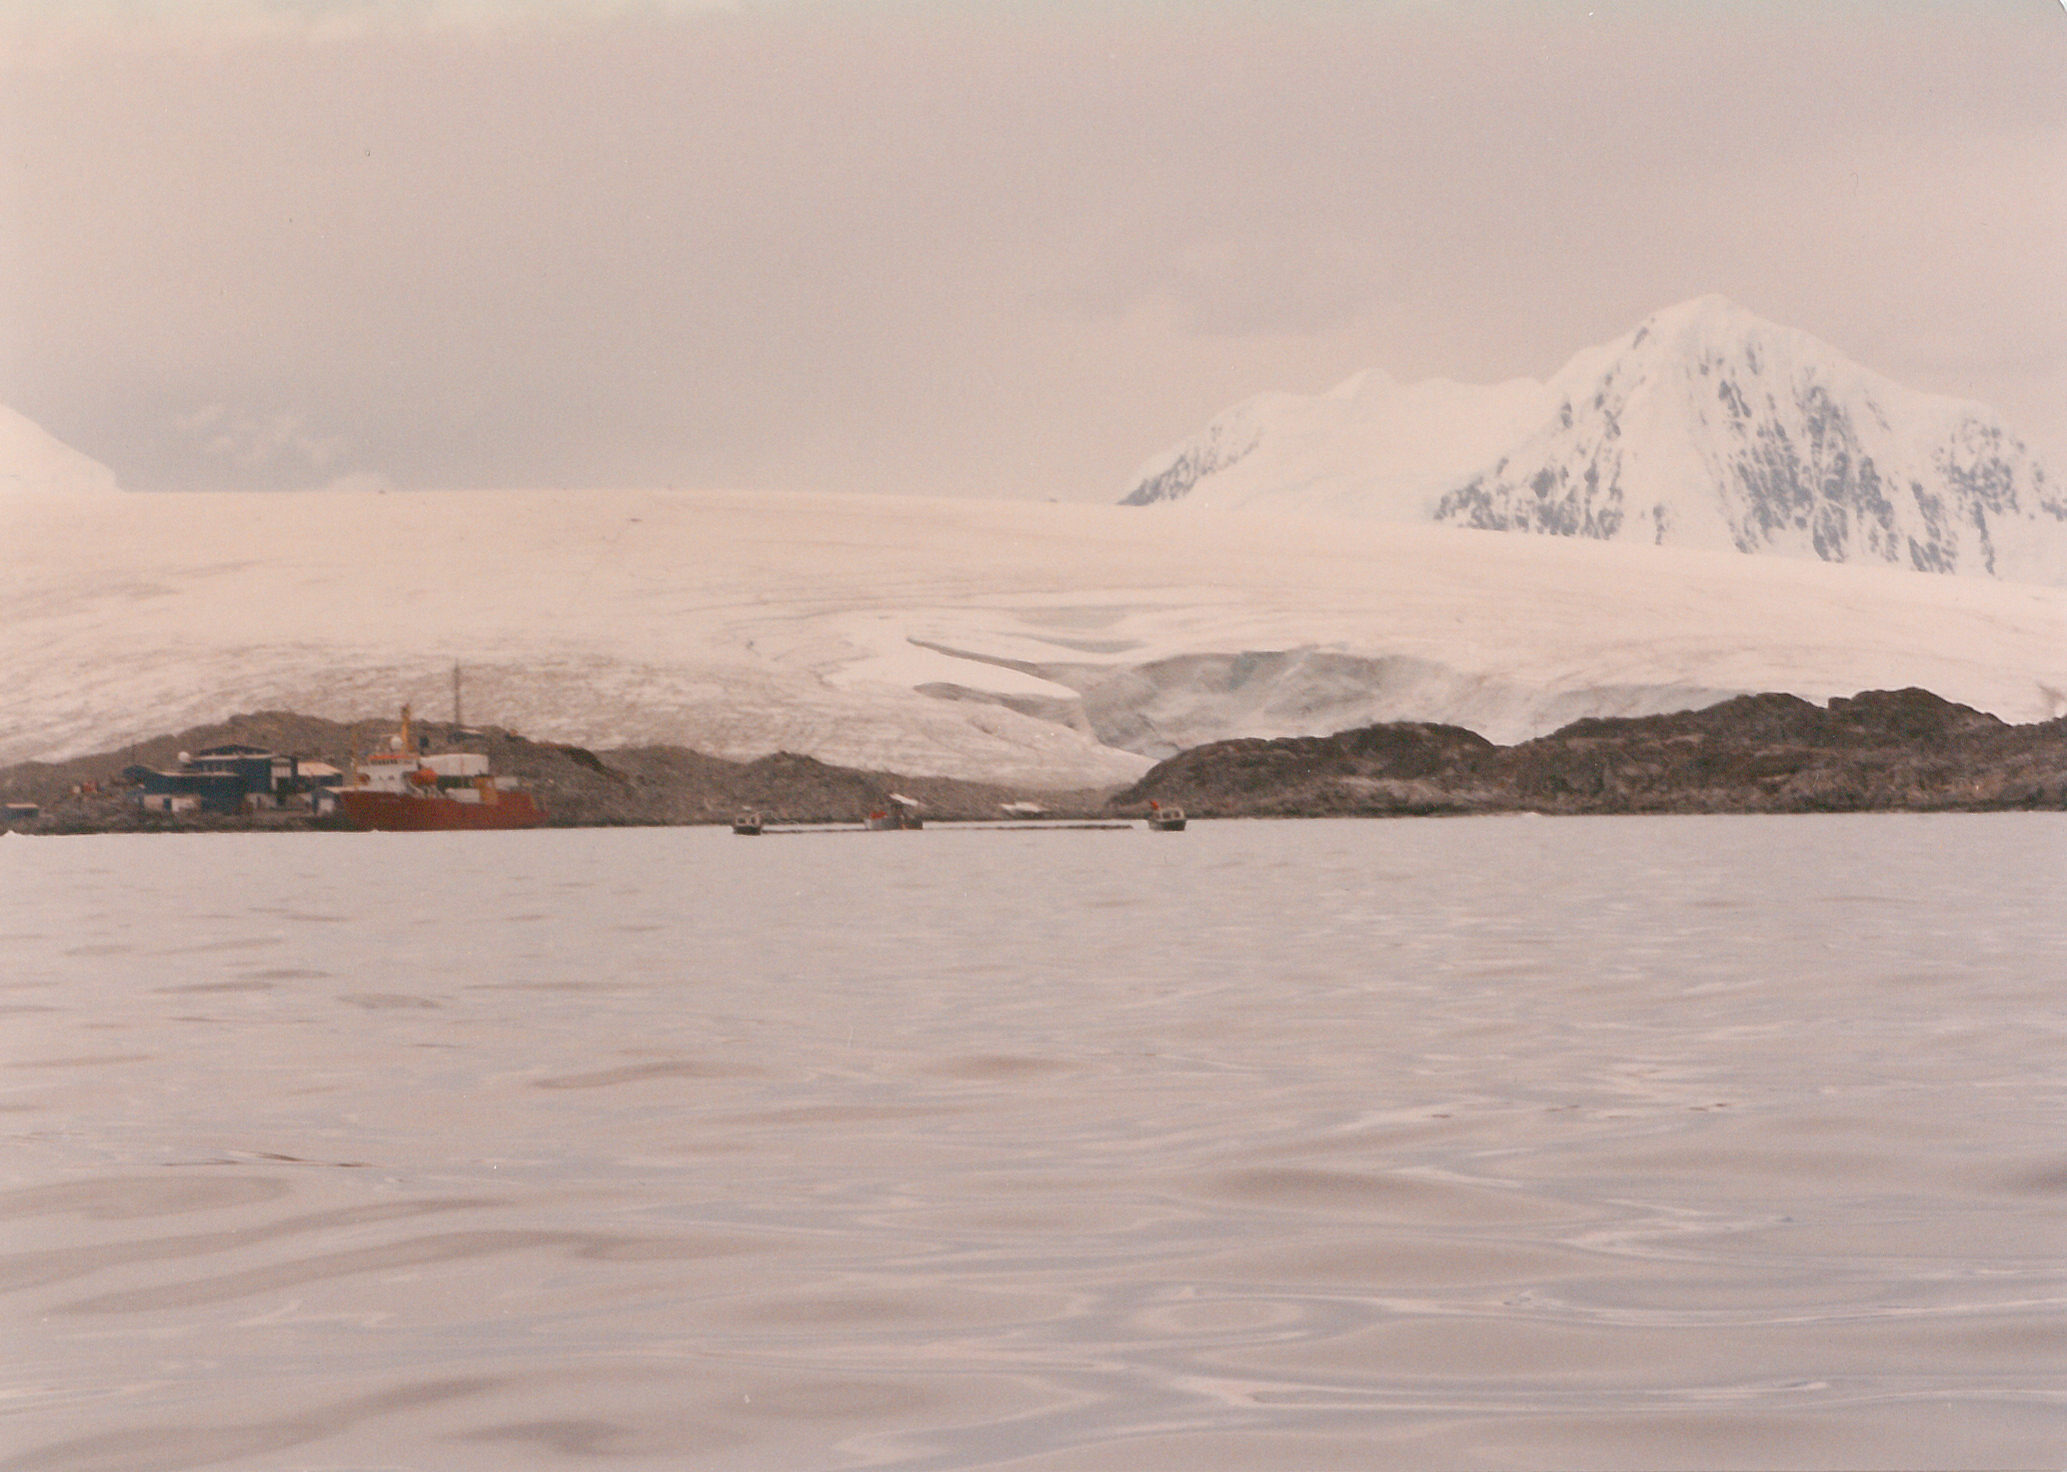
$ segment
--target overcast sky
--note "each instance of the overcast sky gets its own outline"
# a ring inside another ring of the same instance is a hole
[[[2067,475],[2067,19],[2061,0],[1948,3],[1467,3],[1102,3],[1024,0],[745,4],[10,0],[0,24],[0,398],[143,489],[294,488],[382,476],[399,487],[719,485],[1114,500],[1138,462],[1257,390],[1319,391],[1360,368],[1473,381],[1544,375],[1660,307],[1709,291],[1812,334],[1905,385],[1989,402]]]

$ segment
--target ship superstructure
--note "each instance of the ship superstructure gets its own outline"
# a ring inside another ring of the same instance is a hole
[[[522,828],[540,825],[544,817],[528,793],[494,776],[487,755],[471,752],[430,753],[419,749],[413,734],[410,707],[403,706],[399,732],[389,740],[388,748],[355,759],[351,781],[338,793],[338,804],[352,824],[363,829],[388,831]]]

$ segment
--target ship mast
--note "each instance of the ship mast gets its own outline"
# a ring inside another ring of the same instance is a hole
[[[459,663],[455,661],[452,672],[453,716],[452,723],[456,731],[464,726],[461,701],[461,672]]]

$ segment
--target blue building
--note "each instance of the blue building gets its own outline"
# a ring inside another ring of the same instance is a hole
[[[234,744],[208,748],[191,756],[181,752],[179,768],[171,771],[134,767],[124,773],[141,786],[139,801],[145,810],[168,812],[196,811],[235,813],[282,806],[282,800],[303,790],[296,759],[252,746]],[[324,766],[325,774],[335,770]]]
[[[185,769],[170,771],[136,768],[130,771],[143,787],[138,801],[145,810],[172,813],[195,811],[235,813],[246,809],[244,780],[235,772],[202,772]]]

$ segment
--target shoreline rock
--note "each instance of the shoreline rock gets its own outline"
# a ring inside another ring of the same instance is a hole
[[[916,799],[925,818],[942,822],[1008,820],[1027,804],[1060,821],[1143,815],[1152,800],[1199,817],[1404,817],[1532,812],[1549,815],[2067,810],[2067,717],[2021,727],[1913,687],[1833,699],[1826,708],[1784,693],[1743,696],[1701,710],[1636,718],[1588,719],[1508,748],[1461,727],[1413,722],[1379,724],[1322,737],[1252,738],[1208,743],[1164,760],[1130,788],[1055,792],[838,767],[788,752],[739,763],[678,747],[644,746],[597,752],[490,728],[461,744],[488,754],[496,770],[530,786],[554,827],[727,824],[740,809],[758,809],[770,823],[851,823],[890,805],[892,792]],[[270,710],[61,763],[28,763],[0,770],[0,801],[41,803],[39,817],[4,825],[28,833],[279,831],[348,828],[341,820],[285,810],[239,815],[144,813],[118,777],[128,764],[167,765],[180,750],[238,741],[339,764],[385,740],[393,726],[378,719],[345,724]],[[451,742],[448,724],[420,722],[437,747]]]
[[[547,812],[547,827],[648,826],[729,823],[742,808],[759,809],[771,823],[859,822],[871,811],[889,807],[892,791],[916,799],[924,817],[941,820],[1004,820],[1006,804],[1031,802],[1058,818],[1102,816],[1110,788],[1058,792],[839,767],[787,752],[740,763],[669,745],[595,751],[570,744],[535,742],[502,728],[484,728],[455,745],[487,754],[495,771],[529,788]],[[59,763],[26,763],[0,770],[0,801],[41,803],[37,819],[1,825],[29,833],[351,830],[345,821],[289,810],[232,815],[143,813],[119,773],[130,765],[170,767],[180,751],[238,742],[346,767],[354,752],[377,750],[395,730],[390,717],[339,723],[282,711],[263,711]],[[421,719],[414,724],[439,751],[454,746],[450,723]],[[74,795],[73,788],[89,784],[100,790]]]
[[[1186,751],[1159,765],[1111,801],[1116,811],[1174,802],[1194,816],[1393,816],[1511,812],[1573,814],[2067,810],[2067,718],[2019,727],[1913,687],[1834,699],[1826,708],[1784,693],[1743,696],[1698,711],[1634,718],[1586,719],[1513,747],[1500,747],[1461,727],[1407,723],[1374,726],[1323,737],[1218,742]]]

